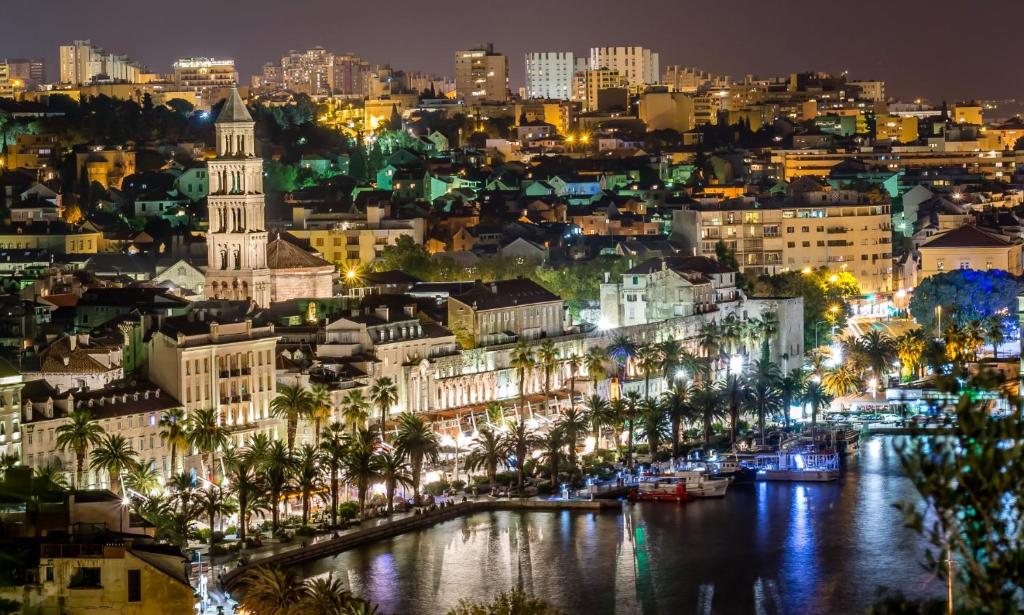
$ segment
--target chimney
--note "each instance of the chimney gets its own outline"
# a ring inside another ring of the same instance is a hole
[[[491,291],[493,294],[497,294],[498,292],[497,284],[493,282],[492,282],[490,286]]]
[[[28,422],[32,421],[33,417],[33,407],[30,401],[23,404],[23,421]]]
[[[405,314],[411,317],[415,317],[416,306],[415,304],[405,305],[404,308]]]
[[[70,350],[72,351],[76,350],[78,340],[77,335],[72,335],[68,337]]]

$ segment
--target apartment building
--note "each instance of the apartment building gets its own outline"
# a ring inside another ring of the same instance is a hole
[[[856,191],[819,189],[795,194],[776,200],[745,197],[730,199],[699,199],[690,208],[673,212],[673,231],[697,254],[713,257],[719,241],[735,253],[741,269],[759,275],[770,275],[782,272],[824,267],[837,271],[848,271],[857,278],[864,293],[887,292],[892,289],[891,213],[889,200],[873,201],[868,195]]]
[[[365,215],[346,212],[323,212],[294,203],[293,210],[293,223],[296,227],[288,232],[297,238],[305,240],[329,262],[340,267],[348,267],[373,264],[381,256],[385,247],[396,244],[401,237],[410,236],[416,244],[423,244],[425,232],[425,222],[424,218],[396,219],[388,218],[385,208],[375,205],[367,205]]]
[[[806,176],[823,178],[828,176],[831,168],[848,159],[858,160],[877,168],[895,171],[902,169],[952,167],[963,169],[967,173],[976,173],[993,180],[1009,180],[1018,165],[1024,164],[1024,152],[987,150],[981,150],[980,145],[958,151],[943,151],[931,146],[895,146],[890,149],[841,152],[819,149],[797,150],[773,150],[771,154],[771,164],[778,178],[787,181]]]
[[[175,83],[178,88],[196,92],[214,91],[232,87],[238,83],[238,73],[233,59],[220,59],[201,57],[178,59],[173,65]]]
[[[527,99],[569,100],[572,95],[573,76],[578,71],[586,69],[586,59],[577,57],[570,51],[562,52],[533,52],[527,53],[525,58],[526,74],[526,95]]]
[[[536,283],[526,279],[513,279],[478,284],[465,292],[450,297],[448,303],[448,319],[449,327],[464,347],[469,348],[510,343],[522,340],[535,340],[544,337],[556,337],[562,335],[565,315],[563,301]]]
[[[257,326],[248,318],[220,318],[210,310],[199,309],[186,316],[167,318],[149,342],[149,378],[180,403],[188,414],[200,408],[215,408],[223,423],[231,432],[234,442],[240,445],[255,431],[274,432],[278,422],[270,415],[270,403],[276,393],[275,351],[279,337],[275,334],[273,325]]]
[[[627,83],[624,76],[615,69],[607,68],[599,68],[577,72],[573,78],[573,100],[583,103],[584,111],[597,111],[599,107],[599,93],[603,90],[626,87]]]
[[[651,50],[638,46],[596,47],[590,49],[590,69],[595,70],[605,68],[613,70],[624,78],[628,86],[639,90],[648,85],[659,83],[660,75],[659,54]]]
[[[494,102],[503,103],[507,101],[509,96],[507,56],[494,51],[493,44],[488,43],[473,49],[457,51],[455,55],[455,70],[456,96],[470,105],[482,102]]]
[[[94,45],[88,40],[77,40],[69,44],[60,46],[60,84],[83,85],[96,81],[117,81],[138,84],[141,70],[138,63],[131,60],[125,55],[112,54]]]

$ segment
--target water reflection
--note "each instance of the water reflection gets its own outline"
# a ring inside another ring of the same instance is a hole
[[[897,587],[912,595],[941,595],[942,587],[918,565],[922,547],[892,505],[910,495],[911,486],[899,473],[899,464],[888,441],[872,440],[851,464],[841,484],[765,484],[731,489],[727,497],[680,506],[658,503],[626,505],[621,513],[480,513],[309,564],[302,570],[307,576],[337,570],[356,592],[379,604],[385,614],[445,613],[463,597],[482,598],[518,585],[571,613],[599,614],[750,613],[769,615],[781,613],[859,613],[872,603],[878,586]]]

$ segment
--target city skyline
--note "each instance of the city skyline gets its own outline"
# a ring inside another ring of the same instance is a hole
[[[6,18],[0,25],[0,57],[40,56],[56,68],[58,46],[70,40],[87,38],[103,48],[130,56],[157,72],[169,72],[171,64],[180,57],[203,56],[234,58],[244,82],[267,62],[275,62],[290,49],[304,49],[319,45],[340,53],[352,51],[375,64],[389,64],[396,68],[454,75],[454,52],[488,41],[509,58],[512,89],[524,85],[524,53],[531,51],[584,51],[596,45],[643,45],[660,53],[662,67],[673,64],[697,67],[717,74],[769,76],[801,71],[848,71],[853,78],[886,80],[891,94],[904,99],[923,97],[935,102],[968,98],[995,100],[1024,97],[1012,76],[1017,70],[1008,30],[1001,35],[999,25],[1024,16],[1024,6],[998,0],[973,8],[968,18],[987,27],[966,29],[935,3],[916,0],[895,4],[871,0],[859,4],[856,16],[841,7],[823,6],[801,0],[787,3],[787,17],[774,20],[771,32],[755,6],[741,12],[732,5],[675,5],[615,16],[615,33],[600,30],[617,8],[605,0],[590,3],[591,15],[581,15],[575,7],[559,7],[526,0],[510,11],[482,11],[466,17],[448,0],[437,3],[435,12],[425,13],[407,0],[397,0],[389,13],[394,19],[311,0],[290,3],[288,13],[296,20],[265,19],[275,12],[271,0],[253,0],[241,11],[237,5],[215,5],[185,0],[166,18],[167,28],[159,31],[146,26],[153,7],[120,0],[104,0],[102,12],[88,5],[60,3],[49,5],[13,0],[4,9]],[[987,70],[976,70],[978,58],[961,50],[984,44],[988,50]],[[422,36],[420,45],[396,45],[393,41]],[[31,26],[46,23],[45,36]],[[378,24],[393,36],[383,36],[372,24]]]

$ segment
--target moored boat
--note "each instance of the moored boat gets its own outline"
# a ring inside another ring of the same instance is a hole
[[[681,502],[693,499],[692,495],[688,493],[685,481],[673,476],[655,476],[641,479],[636,489],[630,492],[629,499],[636,501],[670,501]]]
[[[839,479],[839,457],[838,453],[813,454],[793,453],[795,454],[780,453],[776,455],[764,455],[757,458],[757,481],[825,482],[833,481]]]
[[[683,481],[685,485],[686,493],[696,498],[724,497],[728,487],[731,482],[729,478],[713,478],[708,474],[704,472],[695,470],[684,470],[671,474],[672,477]]]

